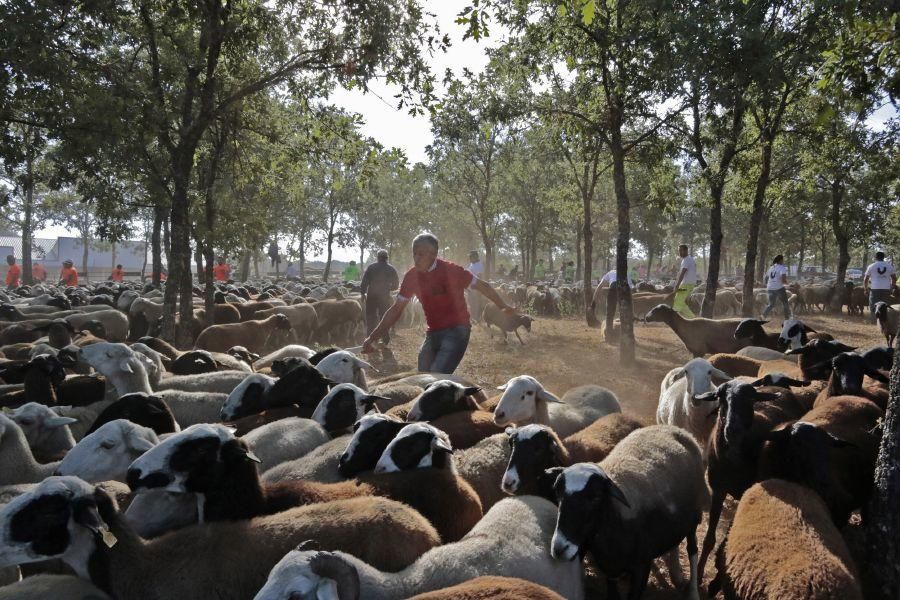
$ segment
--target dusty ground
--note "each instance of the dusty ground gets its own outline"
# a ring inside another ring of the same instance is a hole
[[[589,328],[581,319],[537,319],[530,335],[523,332],[524,347],[511,334],[508,346],[498,337],[491,341],[484,327],[474,327],[467,355],[456,373],[469,377],[485,388],[493,388],[516,375],[525,374],[534,376],[550,390],[561,394],[571,387],[589,383],[602,385],[616,391],[625,412],[633,414],[649,423],[654,423],[661,379],[672,368],[683,364],[692,357],[671,330],[663,324],[635,324],[637,365],[625,368],[619,364],[617,347],[601,342],[600,330]],[[867,347],[885,343],[876,326],[855,316],[800,315],[808,325],[819,331],[826,331],[847,344]],[[424,335],[419,331],[405,330],[397,333],[391,345],[401,370],[415,368],[418,348]],[[651,582],[645,598],[657,599],[682,597],[672,586],[661,562],[657,560],[659,569],[651,574]],[[589,598],[606,599],[605,581],[589,568]],[[718,529],[717,540],[722,539],[736,504],[728,500]],[[715,575],[711,559],[703,580],[708,581]],[[701,542],[706,530],[705,521],[697,533]],[[687,574],[686,554],[682,549],[682,563]],[[853,531],[846,531],[849,537],[856,537]]]

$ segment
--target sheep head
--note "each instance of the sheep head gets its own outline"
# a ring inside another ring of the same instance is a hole
[[[515,424],[526,424],[532,422],[542,409],[538,403],[560,403],[560,399],[548,391],[532,376],[522,375],[511,379],[505,384],[496,388],[504,392],[494,411],[494,423],[500,426]]]

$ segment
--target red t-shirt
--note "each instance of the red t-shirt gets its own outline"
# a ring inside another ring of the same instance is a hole
[[[70,286],[78,286],[78,281],[77,270],[73,267],[68,267],[70,268],[63,267],[60,272],[60,280],[62,280],[65,285]]]
[[[111,275],[111,281],[122,282],[124,281],[124,270],[120,269],[113,269]]]
[[[214,277],[216,281],[225,281],[229,280],[231,267],[227,264],[216,264],[213,268],[214,273]]]
[[[437,259],[434,269],[423,274],[412,268],[404,275],[398,295],[408,300],[414,296],[418,297],[422,305],[429,331],[437,331],[461,325],[470,326],[470,318],[464,293],[473,280],[473,274],[462,267],[451,262]]]
[[[5,281],[7,286],[18,286],[21,274],[21,270],[17,263],[9,266]]]

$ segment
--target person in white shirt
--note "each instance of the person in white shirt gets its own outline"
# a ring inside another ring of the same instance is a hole
[[[885,253],[880,251],[875,253],[875,261],[867,267],[864,277],[864,287],[869,299],[870,314],[874,321],[874,306],[877,302],[882,301],[889,302],[892,290],[897,287],[897,277],[895,269],[892,264],[885,262]]]
[[[672,308],[677,312],[688,318],[693,318],[696,316],[686,303],[687,298],[690,296],[697,283],[696,263],[693,257],[689,255],[687,245],[683,244],[679,246],[679,255],[682,259],[679,273],[674,287],[675,291],[675,295]]]
[[[783,304],[785,320],[791,317],[791,312],[789,307],[786,286],[788,269],[783,263],[783,255],[777,255],[773,260],[772,265],[766,274],[766,286],[768,297],[768,303],[763,312],[762,317],[764,320],[775,307],[775,304],[779,299]]]
[[[613,330],[612,328],[618,301],[617,275],[616,268],[606,273],[601,279],[593,295],[590,310],[592,315],[596,309],[597,304],[603,299],[602,290],[608,287],[609,289],[606,296],[606,326],[604,331],[610,333],[604,334],[608,342],[612,341],[609,336]],[[634,282],[629,276],[626,280],[629,288],[634,288]]]
[[[471,318],[476,322],[481,322],[482,314],[484,307],[484,303],[480,294],[467,290],[466,292],[469,310]],[[470,272],[479,280],[484,280],[484,267],[476,250],[469,253],[469,263],[465,269]]]

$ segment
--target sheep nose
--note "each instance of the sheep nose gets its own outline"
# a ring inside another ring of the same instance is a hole
[[[494,419],[495,423],[505,418],[505,412],[501,411],[495,412]]]

